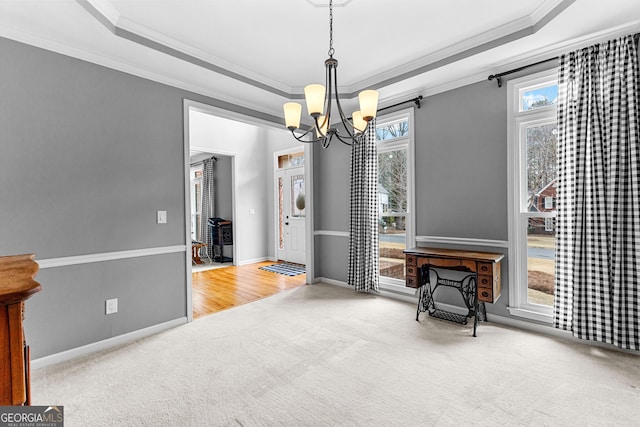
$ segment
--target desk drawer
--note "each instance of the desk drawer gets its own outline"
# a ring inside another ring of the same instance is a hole
[[[418,288],[419,284],[419,281],[417,276],[411,276],[407,275],[406,278],[406,287],[414,288]]]
[[[476,272],[480,275],[484,274],[489,275],[493,275],[493,265],[492,263],[478,262],[477,265],[478,271]]]
[[[493,295],[493,289],[491,288],[484,288],[478,287],[478,301],[483,302],[487,302],[492,303],[494,302]]]
[[[406,267],[406,275],[409,276],[417,276],[417,268],[415,265],[411,265],[407,264]]]
[[[493,288],[495,283],[494,276],[478,275],[478,287],[485,288]]]
[[[416,255],[406,255],[406,265],[411,265],[415,266],[417,261],[417,259]]]

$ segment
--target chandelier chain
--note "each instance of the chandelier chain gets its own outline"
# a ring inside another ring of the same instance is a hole
[[[333,57],[333,55],[335,51],[333,47],[333,13],[332,0],[330,0],[329,3],[329,7],[330,27],[330,47],[328,53],[330,57]]]

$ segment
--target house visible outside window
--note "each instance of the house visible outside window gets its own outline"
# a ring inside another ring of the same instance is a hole
[[[509,309],[512,314],[540,321],[552,321],[554,296],[556,230],[555,226],[556,208],[555,204],[557,183],[556,161],[557,157],[557,71],[555,69],[508,82],[508,145],[510,210],[509,215],[509,251],[510,255],[509,300]]]
[[[554,198],[552,197],[546,196],[545,199],[544,206],[546,210],[552,210],[554,207]]]
[[[411,212],[412,207],[413,167],[413,110],[406,110],[399,113],[377,118],[376,130],[378,161],[378,206],[379,218],[378,222],[380,258],[380,283],[404,286],[405,276],[405,257],[403,252],[411,242],[407,239],[413,239]]]

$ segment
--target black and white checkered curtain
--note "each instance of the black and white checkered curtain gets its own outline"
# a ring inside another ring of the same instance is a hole
[[[348,272],[348,285],[353,286],[356,291],[367,292],[379,292],[379,253],[377,224],[378,220],[378,195],[377,191],[378,171],[375,126],[375,118],[369,125],[369,129],[366,133],[363,142],[353,145],[351,155],[350,200],[349,249]]]
[[[214,203],[215,181],[215,159],[211,158],[203,161],[202,177],[201,198],[200,232],[199,240],[203,243],[205,243],[207,252],[212,259],[215,254],[214,253],[211,238],[210,229],[208,225],[208,219],[214,216]]]
[[[624,37],[563,55],[560,59],[558,113],[558,186],[555,327],[570,331],[578,338],[609,343],[625,349],[640,350],[640,142],[640,70],[638,56],[638,35]]]

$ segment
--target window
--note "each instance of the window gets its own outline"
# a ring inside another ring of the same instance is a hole
[[[512,314],[540,321],[552,321],[554,295],[556,227],[555,229],[557,174],[556,168],[557,150],[557,71],[556,69],[508,82],[508,104],[509,126],[508,130],[509,194],[510,203],[509,228],[510,273],[509,282],[509,309]]]
[[[191,168],[190,172],[191,186],[191,236],[192,240],[198,240],[200,233],[200,229],[201,225],[200,221],[201,211],[201,203],[202,173],[202,166]]]
[[[378,206],[379,218],[378,223],[380,258],[380,268],[381,284],[404,286],[405,276],[405,257],[403,252],[409,245],[413,245],[413,229],[411,213],[412,204],[413,158],[413,110],[406,110],[399,113],[377,119],[376,132],[378,159]]]

